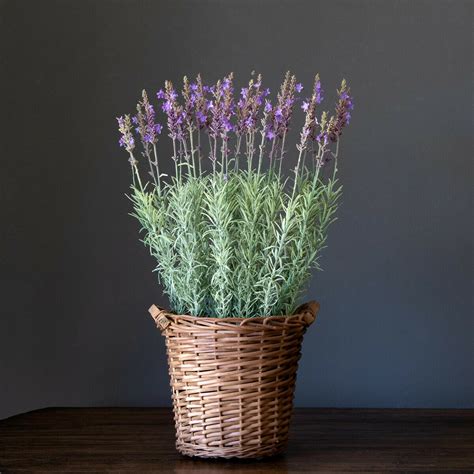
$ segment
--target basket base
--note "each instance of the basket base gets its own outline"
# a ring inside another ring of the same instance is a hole
[[[286,449],[287,443],[285,442],[269,445],[258,445],[247,447],[236,446],[228,447],[218,447],[200,446],[189,444],[176,444],[177,451],[183,455],[190,457],[194,457],[210,459],[261,459],[279,455],[283,453]]]

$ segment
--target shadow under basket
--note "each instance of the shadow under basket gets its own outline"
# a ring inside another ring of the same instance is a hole
[[[299,307],[293,315],[249,318],[219,318],[197,317],[172,314],[153,305],[149,310],[166,340],[176,431],[176,449],[184,455],[206,458],[260,458],[281,453],[286,447],[292,410],[297,368],[304,333],[315,318],[320,305],[314,301]]]

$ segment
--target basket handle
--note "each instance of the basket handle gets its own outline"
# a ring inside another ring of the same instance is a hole
[[[300,306],[296,309],[295,314],[301,315],[303,319],[307,326],[310,326],[315,320],[318,312],[320,308],[320,304],[316,301],[311,301]]]
[[[152,305],[148,310],[150,314],[154,320],[158,328],[162,332],[168,327],[171,322],[168,318],[168,314],[164,309],[160,308],[155,305]]]

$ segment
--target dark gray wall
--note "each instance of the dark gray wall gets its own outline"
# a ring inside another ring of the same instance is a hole
[[[314,73],[320,71],[329,98],[343,75],[350,80],[356,103],[353,122],[344,137],[341,176],[345,189],[339,222],[331,229],[329,243],[322,262],[326,270],[314,277],[306,298],[318,298],[322,307],[319,320],[307,333],[299,375],[296,403],[301,406],[378,407],[474,407],[474,357],[472,229],[472,2],[462,1],[191,1],[1,1],[0,6],[1,90],[1,236],[0,417],[45,406],[136,405],[142,406],[170,404],[164,343],[146,311],[151,302],[166,304],[152,274],[153,262],[137,239],[137,225],[127,214],[131,208],[124,195],[130,182],[125,153],[118,148],[115,116],[131,110],[143,86],[155,92],[167,77],[174,80],[201,72],[212,81],[232,69],[242,84],[252,69],[260,70],[273,90],[289,67],[308,85]]]

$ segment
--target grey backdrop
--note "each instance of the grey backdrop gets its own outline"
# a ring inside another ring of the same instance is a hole
[[[314,277],[306,296],[321,301],[320,319],[306,335],[295,403],[300,406],[362,407],[474,407],[474,357],[472,227],[472,2],[464,1],[189,1],[0,1],[1,93],[1,238],[0,417],[46,406],[163,405],[170,404],[164,342],[146,311],[151,302],[166,304],[152,273],[153,262],[137,239],[137,224],[127,214],[131,206],[124,196],[129,184],[129,169],[124,152],[118,148],[115,116],[132,110],[142,87],[155,92],[166,78],[174,80],[201,72],[211,81],[232,69],[242,85],[252,69],[260,70],[273,91],[288,67],[308,86],[315,71],[321,72],[329,105],[339,80],[345,75],[352,85],[356,107],[342,146],[341,178],[345,187],[339,222],[332,227],[322,262],[326,270]]]

